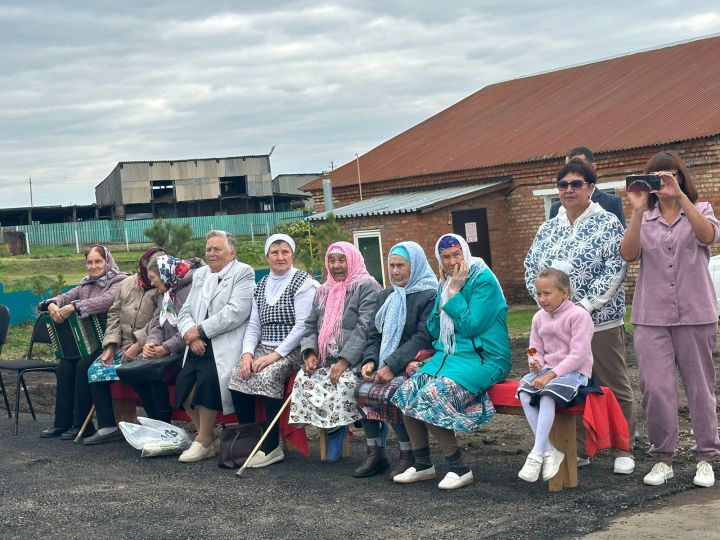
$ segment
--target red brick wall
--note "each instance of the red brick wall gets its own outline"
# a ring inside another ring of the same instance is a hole
[[[394,181],[363,185],[363,199],[406,189],[427,188],[479,183],[510,175],[513,180],[510,188],[425,214],[402,214],[337,220],[341,227],[346,231],[377,230],[381,232],[384,255],[393,244],[403,240],[415,240],[424,248],[433,267],[437,267],[433,252],[435,242],[441,234],[452,231],[451,212],[471,208],[487,208],[493,268],[510,302],[530,302],[524,284],[524,258],[538,228],[545,219],[543,198],[533,196],[533,190],[553,187],[555,175],[564,159],[554,158],[549,160],[473,171],[399,179]],[[649,158],[658,151],[669,149],[677,151],[684,159],[698,188],[700,201],[710,201],[720,216],[720,136],[657,147],[619,151],[596,156],[599,183],[623,180],[628,173],[640,172]],[[359,191],[357,186],[334,189],[333,197],[336,208],[359,201]],[[638,268],[636,263],[631,266],[626,288],[629,304]],[[323,210],[322,192],[313,192],[317,212]],[[624,199],[626,215],[630,216],[630,206]],[[720,252],[720,247],[713,248],[713,254]]]

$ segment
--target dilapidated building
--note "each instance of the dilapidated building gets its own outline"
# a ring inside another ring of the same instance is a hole
[[[269,155],[261,155],[167,161],[135,161],[118,163],[113,170],[95,189],[97,205],[112,206],[114,219],[186,217],[267,212],[290,207],[293,201],[299,202],[296,206],[302,207],[308,196],[298,193],[274,193]]]

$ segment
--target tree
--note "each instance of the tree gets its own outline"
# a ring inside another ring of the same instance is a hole
[[[327,249],[332,243],[339,241],[347,241],[351,238],[349,233],[342,231],[332,214],[329,214],[326,221],[322,225],[314,226],[308,221],[304,220],[279,226],[278,231],[287,234],[292,237],[296,244],[295,258],[309,273],[320,274],[324,268],[324,256]]]
[[[192,256],[194,249],[190,242],[192,238],[192,230],[189,224],[185,223],[174,223],[169,221],[157,220],[151,226],[144,230],[144,234],[157,246],[164,248],[167,253],[179,257],[183,257]]]

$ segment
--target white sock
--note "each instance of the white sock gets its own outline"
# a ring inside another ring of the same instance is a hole
[[[112,433],[118,430],[119,429],[115,426],[116,427],[111,427],[101,428],[97,431],[99,436],[104,436]]]
[[[539,411],[538,408],[530,405],[531,395],[525,392],[519,392],[519,399],[521,402],[526,419],[534,435],[536,432]]]
[[[531,452],[542,454],[554,449],[549,440],[549,436],[553,423],[555,415],[555,402],[553,398],[549,396],[541,396],[540,398],[537,422],[535,433],[535,444]]]

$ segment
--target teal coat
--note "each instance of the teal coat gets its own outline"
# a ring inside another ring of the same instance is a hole
[[[507,325],[507,305],[498,282],[493,273],[487,268],[482,271],[471,274],[462,289],[449,300],[442,308],[454,321],[455,335],[455,352],[451,356],[445,353],[444,346],[438,338],[440,333],[440,306],[441,296],[439,291],[433,309],[427,323],[430,334],[435,339],[434,346],[436,352],[419,371],[434,376],[441,376],[451,379],[473,393],[484,392],[491,386],[505,379],[511,368],[511,357]]]

